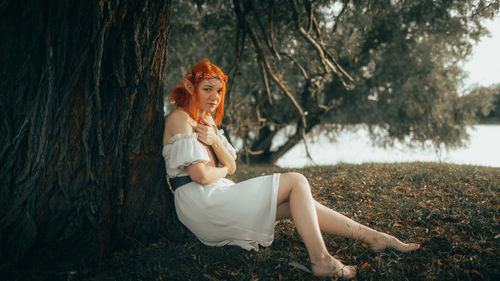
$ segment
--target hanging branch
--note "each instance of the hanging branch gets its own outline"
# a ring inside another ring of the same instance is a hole
[[[319,26],[315,17],[314,17],[312,9],[311,10],[310,15],[311,15],[314,28],[315,32],[319,39],[320,43],[320,45],[326,55],[339,70],[344,75],[350,80],[348,81],[354,82],[354,80],[338,63],[333,57],[329,51],[327,50],[323,41],[321,32]],[[335,30],[340,17],[346,10],[348,1],[346,1],[348,0],[344,1],[344,5],[335,22],[334,30]],[[303,0],[306,1],[308,0]]]
[[[306,119],[306,114],[302,108],[284,84],[279,77],[275,74],[265,56],[256,34],[252,27],[248,22],[244,16],[242,16],[242,12],[240,8],[240,2],[235,0],[235,11],[240,20],[244,22],[254,46],[256,50],[259,63],[261,66],[262,75],[266,78],[268,74],[282,91],[292,102],[300,115],[300,119],[302,126],[300,130],[298,129],[306,146],[306,152],[308,157],[312,159],[307,146],[306,133],[307,124]],[[267,93],[270,94],[270,91]]]
[[[305,128],[307,126],[304,112],[301,107],[296,100],[283,83],[278,77],[272,70],[267,60],[264,55],[257,38],[253,29],[249,26],[249,33],[252,40],[257,51],[258,55],[258,59],[264,68],[265,72],[272,78],[279,87],[292,102],[301,116],[302,122]]]
[[[310,33],[313,26],[313,18],[314,20],[313,13],[312,4],[307,0],[303,0],[303,3],[306,11],[309,15],[309,17],[307,33]]]
[[[301,107],[296,100],[283,83],[272,70],[267,60],[261,47],[255,32],[242,14],[240,7],[239,2],[235,4],[235,12],[245,24],[251,39],[257,52],[257,56],[259,61],[262,66],[264,71],[263,75],[266,76],[266,73],[274,80],[279,87],[292,102],[301,116],[302,121],[305,127],[307,127],[306,122],[305,116],[304,112]]]
[[[273,52],[278,59],[278,60],[282,60],[281,59],[278,52],[277,51],[274,44],[274,33],[273,24],[274,8],[274,4],[275,4],[274,0],[271,0],[270,2],[269,15],[269,21],[268,21],[270,32],[270,37],[269,39],[271,48]]]
[[[304,142],[307,157],[312,160],[312,157],[309,151],[307,143],[306,134],[307,123],[306,122],[306,117],[307,113],[303,111],[301,107],[296,100],[283,83],[272,70],[269,64],[264,56],[261,48],[260,47],[254,32],[250,27],[249,32],[256,49],[258,50],[258,57],[260,64],[264,66],[265,70],[271,77],[278,85],[282,91],[286,94],[295,106],[299,112],[301,117],[301,125],[303,126],[298,126],[297,133],[301,135]]]
[[[346,76],[349,80],[349,81],[354,82],[354,80],[338,63],[329,52],[325,50],[325,52],[327,56],[337,68],[338,69],[339,69],[342,74]],[[347,88],[345,89],[349,89],[349,85],[346,85],[342,79],[343,85]]]
[[[289,0],[291,5],[296,27],[299,32],[316,50],[325,69],[328,72],[332,71],[339,79],[345,88],[349,90],[349,85],[345,81],[343,77],[344,76],[352,82],[354,81],[339,65],[322,45],[315,40],[308,32],[306,32],[302,26],[300,26],[298,13],[296,5],[294,0]]]
[[[264,65],[262,61],[260,59],[259,62],[259,68],[260,66],[262,76],[266,90],[266,91],[268,98],[269,103],[272,104],[272,98],[270,89],[267,75],[266,74],[266,70]]]
[[[319,39],[320,45],[321,45],[323,49],[325,45],[323,39],[322,40],[322,35],[318,24],[316,19],[311,12],[311,20],[313,24],[314,30],[316,34],[316,35]]]
[[[288,54],[283,52],[280,52],[280,55],[284,56],[290,59],[299,69],[306,80],[309,79],[309,75],[307,73],[305,69],[295,58]]]
[[[230,75],[237,70],[241,56],[243,52],[245,43],[246,35],[246,31],[243,23],[239,22],[238,24],[237,31],[235,46],[236,52],[236,57],[234,62],[231,68],[227,74],[228,76]]]
[[[236,57],[234,62],[231,68],[227,74],[229,77],[232,73],[236,73],[236,72],[238,68],[240,59],[243,53],[244,47],[245,46],[246,32],[244,25],[244,24],[239,21],[237,29],[236,44],[235,42],[236,52]],[[231,103],[231,95],[230,95],[235,79],[236,74],[230,81],[229,87],[227,88],[226,95],[226,101],[228,105]],[[241,36],[241,40],[239,39]]]
[[[254,16],[260,29],[264,39],[264,41],[266,45],[272,54],[279,60],[281,59],[278,53],[273,46],[272,42],[270,41],[260,20],[261,17],[260,16],[254,7],[253,2],[252,0],[249,0],[248,3],[252,12],[254,13]],[[272,30],[271,28],[271,32],[272,34]]]

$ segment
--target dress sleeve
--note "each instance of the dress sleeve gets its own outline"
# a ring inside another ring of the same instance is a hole
[[[184,134],[179,134],[172,137],[164,148],[162,153],[165,159],[166,169],[167,167],[167,173],[170,171],[174,171],[183,170],[185,167],[198,162],[208,163],[210,160],[208,153],[204,146],[198,141],[197,137],[197,133],[186,133]]]
[[[224,135],[224,131],[222,129],[218,129],[220,130],[217,130],[217,134],[226,149],[234,158],[235,160],[237,157],[237,155],[235,150],[233,146],[232,146]]]

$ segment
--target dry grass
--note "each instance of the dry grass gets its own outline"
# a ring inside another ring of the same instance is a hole
[[[403,240],[422,243],[421,249],[413,253],[403,254],[390,250],[380,253],[372,253],[362,242],[325,235],[325,240],[330,251],[345,262],[358,267],[358,280],[500,280],[500,240],[499,236],[500,202],[499,195],[500,183],[500,169],[446,164],[411,163],[407,164],[387,164],[341,165],[293,170],[303,173],[310,181],[315,198],[326,205],[362,223],[397,236]],[[309,267],[307,252],[292,222],[286,220],[279,223],[275,230],[275,240],[272,245],[257,252],[250,252],[231,246],[219,248],[203,246],[192,234],[187,234],[183,241],[174,243],[163,240],[145,247],[114,253],[97,268],[82,268],[50,275],[64,280],[317,280],[310,274],[289,264],[295,262]],[[267,166],[255,168],[240,165],[239,172],[232,178],[238,181],[263,174],[292,171]]]

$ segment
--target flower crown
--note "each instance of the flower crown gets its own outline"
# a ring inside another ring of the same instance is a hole
[[[222,82],[227,83],[227,79],[228,79],[227,75],[223,74],[224,75],[214,75],[213,73],[201,72],[197,72],[191,71],[187,74],[187,78],[190,79],[194,78],[194,80],[212,79],[216,78],[220,80]]]

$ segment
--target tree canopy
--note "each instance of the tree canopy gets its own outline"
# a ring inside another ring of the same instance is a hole
[[[471,54],[473,44],[489,32],[482,25],[482,19],[491,18],[499,12],[499,3],[487,1],[419,1],[415,0],[401,1],[292,1],[222,1],[175,2],[173,10],[167,83],[172,88],[197,60],[206,57],[221,65],[230,76],[229,89],[226,107],[227,117],[223,123],[224,129],[241,142],[240,157],[254,161],[274,162],[315,127],[319,127],[318,132],[333,132],[353,124],[366,123],[371,130],[373,138],[387,144],[397,139],[420,143],[430,140],[437,146],[457,146],[467,139],[466,126],[477,122],[478,103],[467,104],[468,99],[462,99],[459,86],[464,74],[459,64]],[[292,128],[293,132],[281,147],[270,149],[274,136],[283,128]],[[467,109],[474,104],[476,111]]]

